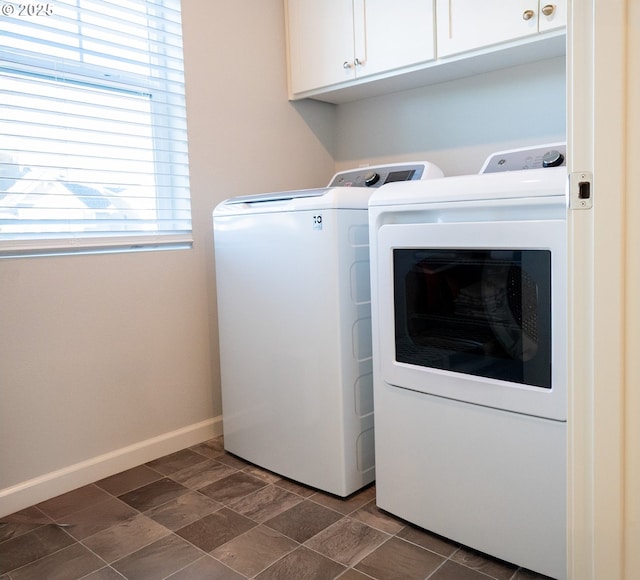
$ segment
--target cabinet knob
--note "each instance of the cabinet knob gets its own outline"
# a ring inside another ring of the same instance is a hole
[[[527,21],[531,19],[535,16],[535,12],[532,10],[525,10],[523,13],[522,18],[523,16],[523,20]]]
[[[552,4],[548,4],[544,6],[543,6],[541,10],[542,12],[545,16],[549,16],[553,14],[555,12],[556,6]]]
[[[343,68],[346,70],[353,68],[353,64],[347,61],[346,60],[343,64]]]
[[[365,63],[365,61],[361,60],[358,58],[357,57],[354,61],[355,66],[363,66]]]

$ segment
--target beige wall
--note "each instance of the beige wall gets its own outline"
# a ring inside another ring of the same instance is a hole
[[[440,164],[448,174],[477,171],[487,153],[497,149],[551,141],[564,137],[564,67],[562,59],[337,106],[311,101],[287,102],[283,0],[182,0],[194,235],[193,250],[0,260],[0,516],[221,432],[221,410],[211,211],[219,201],[235,195],[324,185],[336,169],[377,162],[425,158]]]
[[[628,129],[627,137],[626,184],[626,283],[625,293],[626,301],[626,367],[625,371],[626,385],[624,405],[625,413],[625,530],[625,571],[629,580],[640,577],[640,496],[640,405],[640,316],[640,240],[640,166],[637,161],[640,156],[640,34],[640,2],[629,2],[627,10],[627,65],[626,78],[627,82],[626,117]]]
[[[220,430],[221,405],[217,361],[217,340],[213,270],[211,212],[216,203],[229,196],[249,192],[324,184],[332,174],[334,163],[329,149],[333,108],[316,102],[294,107],[286,101],[284,18],[281,0],[245,0],[238,2],[183,0],[183,18],[195,247],[191,250],[4,260],[0,264],[0,516],[122,469],[204,439]]]

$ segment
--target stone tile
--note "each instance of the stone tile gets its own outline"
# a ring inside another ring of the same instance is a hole
[[[115,496],[118,496],[163,478],[161,474],[145,465],[141,465],[98,481],[96,485]]]
[[[279,487],[296,494],[304,498],[308,498],[313,495],[317,492],[317,490],[308,486],[293,481],[285,478],[283,478],[274,483]]]
[[[162,505],[147,511],[145,515],[171,530],[174,531],[200,519],[204,516],[214,512],[223,507],[221,504],[195,491],[190,491]]]
[[[278,531],[300,543],[302,543],[342,518],[341,514],[334,511],[309,500],[305,500],[292,508],[265,522],[267,526]]]
[[[65,522],[71,525],[65,530],[77,539],[82,539],[95,534],[105,529],[132,519],[138,515],[137,511],[116,498],[111,497],[92,506],[65,516]]]
[[[350,517],[358,520],[372,527],[392,535],[399,533],[406,525],[401,521],[380,509],[376,505],[374,499],[363,507],[352,513]]]
[[[112,568],[110,567],[104,567],[82,578],[81,580],[123,580],[123,576]]]
[[[427,531],[412,525],[408,525],[396,535],[401,538],[446,557],[450,556],[459,548],[459,544],[441,536]]]
[[[120,499],[132,507],[142,512],[156,507],[176,498],[190,490],[171,479],[164,478],[119,496]]]
[[[459,563],[466,567],[483,573],[497,580],[506,580],[511,579],[518,567],[514,565],[470,549],[462,547],[451,556],[451,560]]]
[[[206,459],[205,461],[181,470],[171,475],[171,479],[193,490],[197,490],[211,484],[235,473],[238,473],[236,469],[213,460]]]
[[[51,523],[54,521],[47,516],[35,506],[32,506],[11,514],[0,517],[0,522],[2,525],[7,524],[20,524],[40,526],[44,523]]]
[[[260,479],[268,483],[272,484],[280,480],[282,477],[270,471],[266,470],[254,465],[250,465],[242,470],[242,471]]]
[[[200,489],[200,492],[217,501],[226,505],[240,498],[248,495],[267,485],[264,481],[242,472],[238,472]]]
[[[342,565],[332,561],[325,557],[304,547],[300,547],[275,563],[260,574],[256,576],[256,580],[288,580],[297,579],[332,580],[338,577],[346,568]]]
[[[63,530],[53,525],[45,525],[27,533],[0,543],[0,574],[16,569],[71,545],[75,542],[72,537]]]
[[[214,459],[226,453],[224,449],[224,441],[222,437],[217,437],[191,447],[189,448],[193,451],[199,453],[209,458]]]
[[[68,515],[72,513],[92,506],[110,497],[108,493],[96,486],[91,484],[61,495],[38,504],[36,507],[59,523]]]
[[[251,464],[243,459],[227,452],[215,457],[216,460],[224,464],[235,468],[239,470],[242,470]]]
[[[397,538],[393,537],[356,565],[356,569],[378,580],[415,580],[419,578],[425,578],[434,571],[444,562],[444,558],[431,552]]]
[[[209,556],[204,556],[185,568],[168,577],[166,580],[246,580],[245,577],[235,572],[223,564],[215,560]]]
[[[345,498],[340,497],[322,492],[317,493],[311,497],[313,501],[346,515],[350,514],[375,499],[375,486],[369,486]]]
[[[115,561],[169,534],[169,530],[158,523],[143,515],[139,515],[132,519],[100,532],[83,540],[82,543],[102,558],[108,563]]]
[[[344,574],[339,577],[339,580],[371,580],[371,577],[364,574],[354,569],[348,569]]]
[[[342,499],[274,474],[225,451],[222,436],[115,475],[0,519],[0,576],[0,580],[62,579],[103,580],[124,580],[124,575],[103,561],[128,569],[127,580],[148,580],[170,578],[174,580],[240,580],[246,577],[265,579],[320,578],[395,580],[414,578],[436,580],[551,580],[547,577],[471,550],[386,513],[375,506],[375,485]],[[175,553],[178,567],[160,565],[165,553]],[[66,529],[55,526],[53,522],[73,524]],[[205,556],[197,547],[212,553]],[[386,533],[396,537],[386,540]]]
[[[47,516],[36,507],[31,507],[0,518],[0,542],[19,536],[34,530],[41,526],[53,523],[53,520]]]
[[[480,572],[451,561],[446,561],[431,577],[430,575],[429,580],[487,580],[493,578]]]
[[[184,568],[201,557],[201,552],[182,539],[172,534],[153,543],[139,550],[112,564],[114,568],[129,580],[162,580],[171,574]]]
[[[388,535],[358,521],[348,518],[343,518],[316,535],[305,543],[306,546],[328,557],[349,567],[355,564],[379,546],[389,539]]]
[[[552,578],[524,568],[520,568],[513,577],[513,580],[553,580]]]
[[[82,545],[77,543],[11,572],[11,580],[66,580],[80,578],[104,566],[104,562]]]
[[[205,552],[209,552],[256,526],[256,523],[226,508],[220,510],[186,526],[176,531],[177,534],[185,539]]]
[[[183,450],[170,454],[146,463],[147,466],[161,473],[166,476],[188,467],[192,466],[205,461],[205,458],[200,454],[188,449],[183,449]]]
[[[272,518],[301,502],[303,498],[273,485],[269,485],[249,495],[234,501],[229,504],[230,508],[255,521],[262,523],[267,520]]]
[[[265,526],[258,526],[237,537],[212,551],[211,555],[235,570],[246,576],[252,577],[285,555],[298,547],[298,543]]]

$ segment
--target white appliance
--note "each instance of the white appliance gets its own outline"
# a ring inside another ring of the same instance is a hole
[[[337,173],[326,188],[231,198],[217,206],[213,213],[220,346],[224,444],[226,450],[280,475],[340,496],[346,496],[374,480],[373,400],[372,385],[369,254],[367,204],[373,188],[394,181],[440,177],[443,173],[430,163],[402,163]]]
[[[556,578],[566,578],[567,307],[566,303],[567,241],[567,180],[563,145],[555,144],[539,148],[496,153],[487,160],[480,175],[453,177],[418,183],[392,184],[379,189],[370,199],[370,211],[376,467],[377,506],[424,528],[494,556]]]

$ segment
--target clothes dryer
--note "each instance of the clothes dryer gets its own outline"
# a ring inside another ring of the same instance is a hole
[[[480,175],[449,177],[422,184],[393,184],[379,189],[370,199],[374,380],[377,506],[452,540],[557,579],[566,579],[567,439],[567,179],[563,143],[536,148],[497,153],[490,157]]]
[[[348,495],[374,480],[373,398],[368,218],[368,199],[377,186],[394,181],[426,179],[443,175],[433,164],[423,162],[371,167],[336,174],[326,188],[272,193],[234,198],[222,202],[213,213],[222,390],[224,449],[275,473],[342,497]]]

